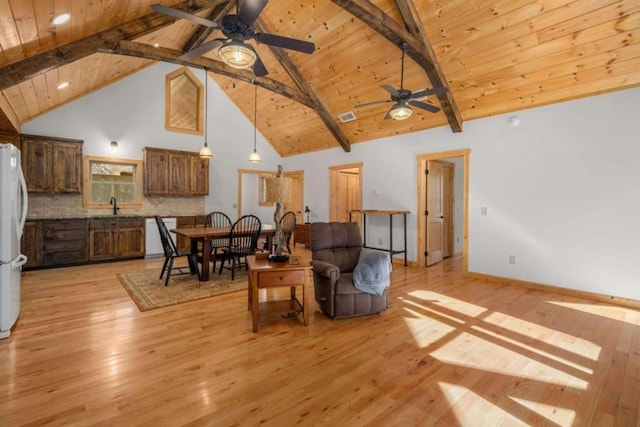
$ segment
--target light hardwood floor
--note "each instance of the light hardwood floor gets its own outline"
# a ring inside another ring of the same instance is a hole
[[[253,334],[244,291],[140,313],[114,275],[119,272],[160,266],[160,260],[143,260],[27,272],[23,279],[21,316],[10,338],[0,341],[0,425],[259,425],[401,426],[460,425],[549,425],[576,426],[637,425],[640,394],[640,315],[639,311],[529,289],[500,285],[462,277],[459,257],[426,269],[397,266],[392,275],[389,310],[380,315],[333,321],[320,314],[314,300],[308,328],[292,318],[262,323],[258,333]]]

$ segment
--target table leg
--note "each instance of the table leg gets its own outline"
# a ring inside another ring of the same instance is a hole
[[[251,293],[251,304],[252,326],[252,330],[254,333],[258,331],[259,313],[259,297],[258,293],[259,289],[259,278],[256,273],[253,277],[253,284],[250,289]]]
[[[201,281],[209,281],[210,261],[211,243],[211,239],[205,238],[203,241],[202,267]]]
[[[309,315],[309,290],[311,282],[311,272],[308,272],[305,277],[302,290],[303,296],[303,323],[306,327],[308,325]]]

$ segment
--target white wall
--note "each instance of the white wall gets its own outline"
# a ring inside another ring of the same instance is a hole
[[[286,158],[285,168],[305,170],[305,204],[312,205],[316,222],[328,219],[328,166],[363,161],[363,209],[409,209],[409,259],[416,260],[417,155],[471,148],[470,169],[469,269],[475,272],[635,299],[640,300],[640,173],[640,150],[638,114],[640,110],[640,88],[613,93],[519,112],[520,126],[509,127],[507,115],[466,122],[462,133],[455,134],[445,127],[353,145],[351,154],[338,149]],[[385,220],[367,228],[369,241],[388,240]],[[509,264],[509,255],[516,255],[516,265]],[[480,216],[481,207],[487,207],[488,216]],[[400,234],[400,228],[395,226],[394,241]]]
[[[258,149],[264,161],[259,165],[250,165],[247,160],[252,148],[253,126],[215,84],[209,84],[208,140],[214,152],[211,168],[211,194],[206,200],[207,210],[223,210],[235,218],[237,198],[237,168],[274,170],[281,161],[286,170],[304,169],[305,173],[304,205],[311,206],[313,222],[328,219],[328,166],[363,161],[363,209],[408,209],[409,260],[416,260],[417,155],[471,148],[470,169],[469,267],[471,271],[640,300],[640,169],[637,165],[640,154],[638,112],[640,108],[640,88],[519,112],[521,123],[518,127],[509,127],[506,115],[466,122],[462,133],[454,133],[445,127],[353,145],[350,154],[340,148],[280,159],[259,134]],[[161,63],[25,124],[21,132],[86,140],[84,154],[112,156],[107,143],[117,139],[122,151],[117,155],[128,158],[141,158],[141,147],[150,146],[198,151],[203,142],[201,137],[164,131],[164,76],[178,67]],[[376,218],[368,228],[368,240],[388,244],[388,218]],[[395,220],[394,247],[401,247],[400,220]],[[508,264],[509,255],[516,255],[516,265]],[[481,207],[487,207],[488,216],[480,216]]]
[[[147,146],[198,152],[204,141],[203,136],[166,131],[164,127],[165,101],[165,75],[180,67],[173,64],[159,63],[22,125],[21,133],[25,133],[84,140],[83,154],[87,155],[142,159],[142,148]],[[205,211],[220,210],[228,214],[232,219],[237,217],[237,168],[250,169],[275,170],[281,159],[258,131],[257,138],[257,148],[262,160],[262,164],[252,165],[247,160],[253,148],[253,125],[211,78],[208,84],[207,141],[214,155],[210,163],[210,195],[205,198]],[[190,69],[204,83],[205,72],[199,69]],[[114,153],[109,144],[113,139],[119,143],[118,151]]]

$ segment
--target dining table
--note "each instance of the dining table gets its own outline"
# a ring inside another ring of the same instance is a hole
[[[198,243],[202,242],[202,268],[200,276],[200,281],[209,281],[209,267],[211,251],[211,242],[215,239],[223,238],[230,235],[231,227],[206,227],[177,228],[169,230],[174,234],[182,236],[189,239],[191,243],[191,253],[198,253]],[[272,240],[276,231],[275,227],[267,225],[262,225],[260,233],[260,237],[266,240],[267,248],[272,248]]]

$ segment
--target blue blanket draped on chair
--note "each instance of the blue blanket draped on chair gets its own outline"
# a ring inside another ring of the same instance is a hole
[[[390,284],[390,273],[392,269],[390,255],[386,252],[364,248],[360,254],[358,263],[353,272],[353,278],[354,286],[361,291],[380,296]]]

